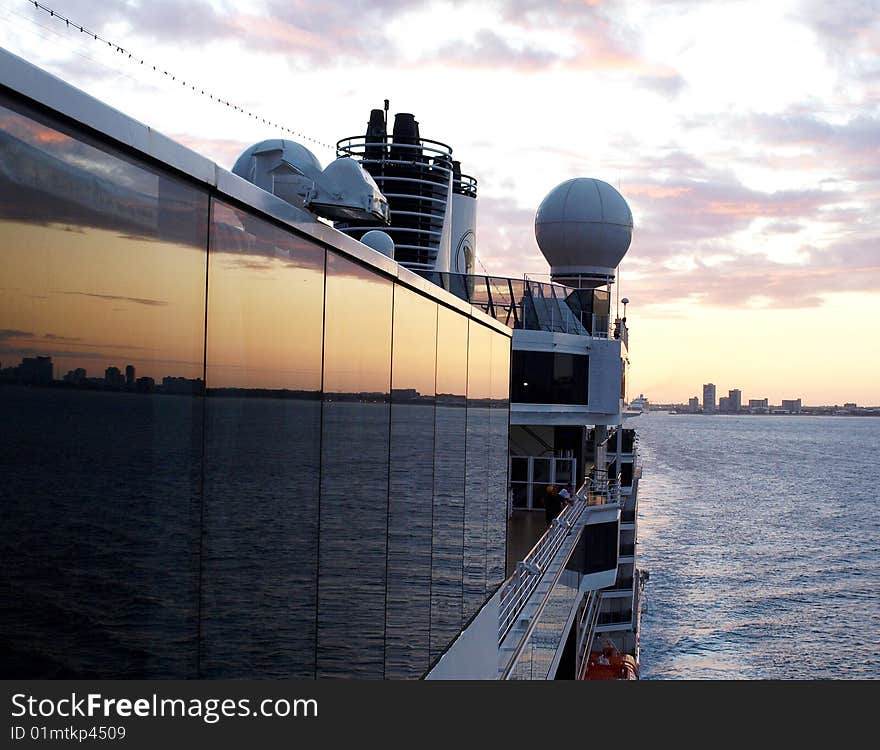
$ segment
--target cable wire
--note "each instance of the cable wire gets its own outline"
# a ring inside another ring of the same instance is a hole
[[[315,138],[254,112],[212,92],[191,80],[187,80],[168,70],[164,66],[154,64],[137,55],[132,51],[108,39],[36,0],[25,0],[28,4],[33,5],[36,10],[41,11],[63,23],[67,29],[76,30],[113,51],[134,64],[150,69],[171,82],[177,83],[192,93],[205,97],[214,102],[257,121],[309,142],[336,151],[335,146]],[[26,19],[47,30],[53,30],[31,19]],[[102,65],[98,61],[91,60]]]

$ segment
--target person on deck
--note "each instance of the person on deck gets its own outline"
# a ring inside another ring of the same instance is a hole
[[[545,518],[548,526],[551,524],[552,520],[558,516],[562,509],[562,501],[559,495],[557,488],[552,485],[548,485],[545,493],[544,500]]]

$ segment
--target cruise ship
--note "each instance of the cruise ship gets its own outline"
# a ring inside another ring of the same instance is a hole
[[[637,566],[638,438],[623,422],[629,350],[626,320],[612,313],[613,280],[632,237],[632,213],[617,189],[595,178],[568,179],[536,208],[536,240],[550,267],[549,280],[476,273],[478,180],[464,173],[450,146],[424,137],[413,114],[373,110],[362,134],[339,139],[336,159],[325,166],[302,144],[278,139],[256,143],[225,169],[6,51],[0,51],[0,233],[4,265],[0,297],[1,504],[0,552],[0,669],[3,678],[630,679],[638,676],[640,610],[646,573]]]

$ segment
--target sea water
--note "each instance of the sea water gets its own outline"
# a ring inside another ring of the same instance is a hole
[[[878,474],[880,419],[865,417],[674,415],[652,411],[627,424],[638,429],[644,472],[640,485],[638,565],[651,573],[645,592],[641,637],[641,674],[643,678],[800,679],[833,678],[880,678],[880,480]]]

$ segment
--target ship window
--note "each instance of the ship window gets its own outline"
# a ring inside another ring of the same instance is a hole
[[[618,521],[588,525],[584,529],[583,536],[585,548],[584,563],[584,573],[591,573],[612,570],[617,566],[618,544]]]
[[[514,402],[525,403],[547,403],[584,405],[588,403],[588,380],[589,360],[588,356],[562,353],[514,350],[512,356],[511,398]]]
[[[528,481],[528,459],[524,457],[513,457],[511,460],[511,480],[515,482],[523,482]]]

